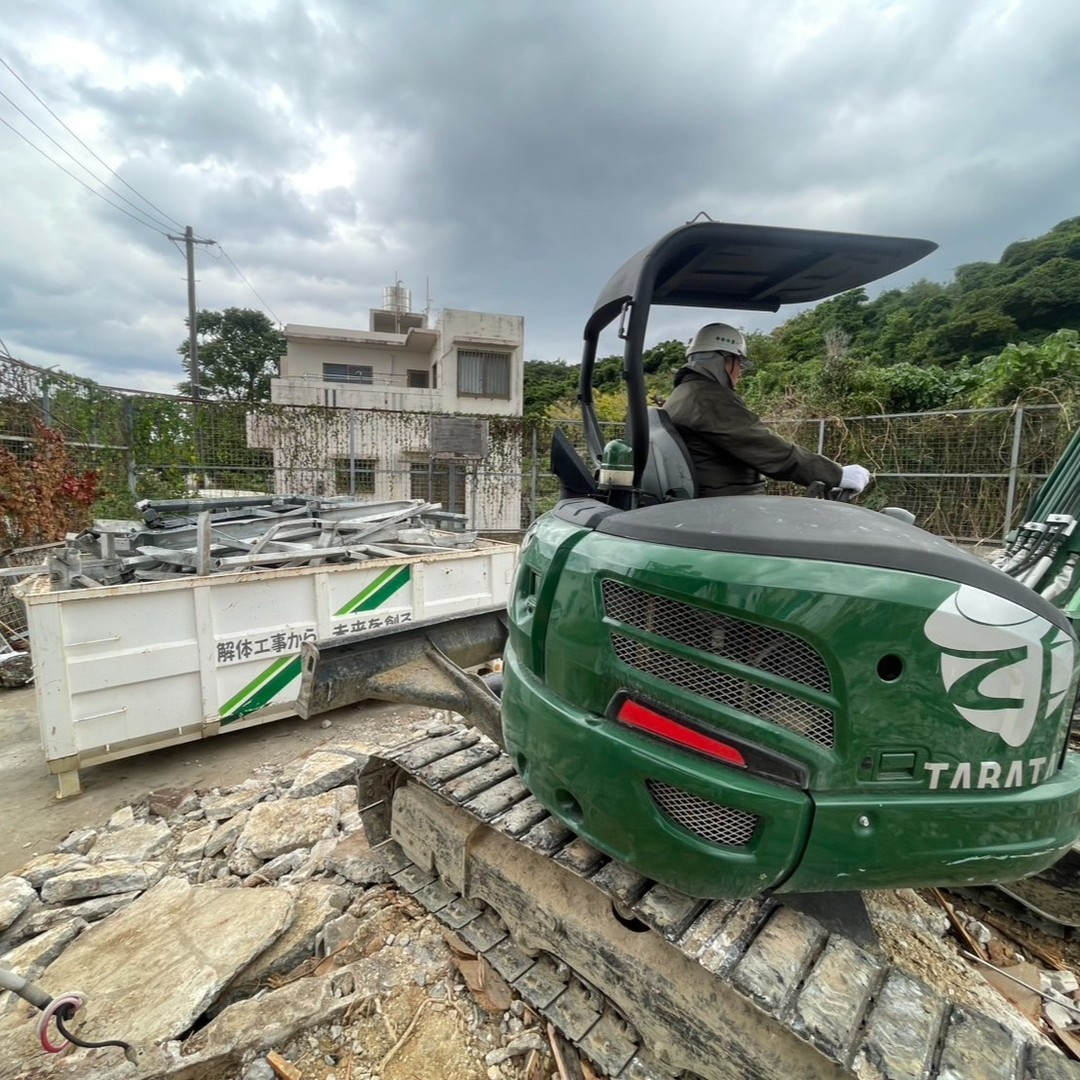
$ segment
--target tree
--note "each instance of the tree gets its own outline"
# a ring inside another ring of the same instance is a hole
[[[1022,399],[1053,400],[1075,395],[1080,385],[1080,333],[1074,329],[1064,328],[1046,337],[1041,344],[1015,343],[1007,345],[1000,354],[984,358],[974,369],[976,376],[970,398],[975,407],[1008,406]]]
[[[524,362],[524,393],[523,412],[526,417],[534,418],[544,416],[548,408],[559,399],[570,396],[576,391],[579,367],[569,365],[561,361],[544,361],[533,359]]]
[[[200,397],[254,404],[270,400],[270,377],[276,374],[278,360],[286,352],[286,339],[263,312],[251,309],[231,307],[221,311],[200,310],[196,315]],[[189,343],[186,339],[177,350],[183,358],[182,365],[189,378],[178,385],[179,393],[192,395]]]

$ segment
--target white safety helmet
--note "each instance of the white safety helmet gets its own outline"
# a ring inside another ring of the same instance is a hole
[[[700,328],[687,350],[687,358],[696,353],[713,352],[719,351],[736,355],[745,361],[747,357],[746,343],[743,333],[736,328],[726,323],[712,323]]]

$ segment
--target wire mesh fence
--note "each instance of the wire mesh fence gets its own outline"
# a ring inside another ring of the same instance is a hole
[[[97,473],[97,497],[91,512],[98,517],[130,517],[137,499],[182,497],[198,490],[387,497],[387,492],[445,502],[446,509],[476,517],[496,499],[509,508],[497,515],[500,530],[521,530],[557,501],[560,486],[550,471],[549,450],[553,424],[513,418],[489,418],[490,444],[484,460],[442,461],[430,452],[427,414],[194,400],[116,390],[0,357],[0,445],[16,463],[35,458],[42,424],[62,433],[72,466]],[[1067,410],[1055,405],[1025,408],[773,421],[773,428],[793,441],[843,462],[862,462],[876,474],[875,485],[862,500],[873,508],[897,504],[913,511],[924,528],[957,541],[999,540],[1019,519],[1067,443],[1073,426]],[[580,424],[561,424],[577,447],[584,448]],[[606,425],[606,434],[619,435],[622,425]]]

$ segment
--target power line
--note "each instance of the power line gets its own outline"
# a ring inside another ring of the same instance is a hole
[[[97,161],[139,198],[164,218],[178,228],[184,228],[181,224],[144,196],[113,169],[66,124],[11,66],[0,56],[0,62],[12,75],[51,116]]]
[[[0,97],[7,101],[18,113],[85,172],[112,194],[123,201],[136,212],[151,221],[157,226],[167,230],[169,227],[168,223],[157,218],[144,211],[135,203],[109,185],[78,159],[30,116],[4,92],[0,89]]]
[[[225,250],[220,244],[215,245],[219,248],[226,259],[232,266],[240,277],[259,300],[272,317],[276,323],[281,324],[281,321],[273,310],[258,292]]]
[[[126,210],[89,185],[57,161],[5,119],[0,116],[0,121],[55,166],[103,201],[153,231],[158,232],[157,226],[165,230],[164,234],[181,255],[185,254],[168,231],[168,224],[143,210],[90,169],[23,110],[12,98],[0,89],[0,96],[12,106],[20,115],[107,191],[131,207],[136,213]],[[12,67],[4,58],[0,56],[0,63],[73,139],[111,174],[140,199],[165,219],[180,228],[185,227],[138,191],[101,158],[88,144],[75,133]],[[270,306],[223,247],[216,242],[192,236],[191,241],[216,246],[243,281],[277,323],[282,322]]]
[[[120,205],[111,201],[50,156],[4,118],[0,116],[0,121],[40,154],[48,161],[53,164],[95,196],[157,234],[166,235],[142,218],[137,217]]]

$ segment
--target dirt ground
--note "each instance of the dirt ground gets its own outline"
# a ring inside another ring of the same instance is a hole
[[[235,786],[248,779],[257,765],[287,763],[326,744],[370,740],[373,747],[393,745],[409,734],[413,725],[430,716],[429,709],[372,703],[333,712],[311,720],[286,719],[83,769],[80,773],[83,792],[69,799],[56,799],[56,779],[49,773],[40,744],[34,690],[32,686],[0,690],[0,858],[0,877],[17,869],[33,855],[50,851],[74,828],[101,828],[114,812],[155,788],[184,785],[199,789]]]

